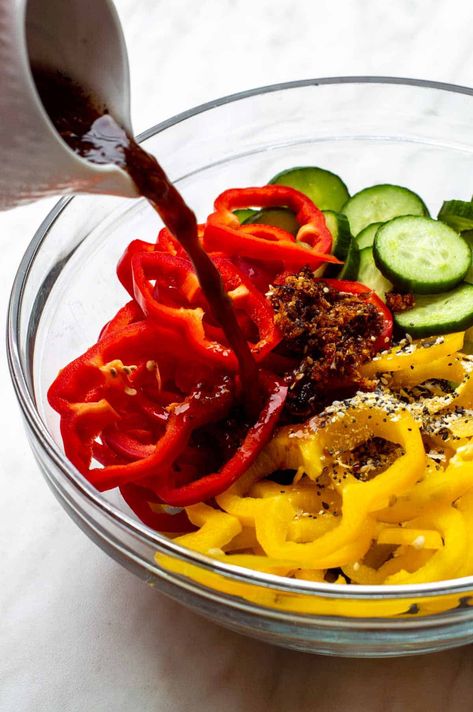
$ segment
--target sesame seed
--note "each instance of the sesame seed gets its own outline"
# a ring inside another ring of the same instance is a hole
[[[412,545],[416,550],[420,550],[424,547],[425,543],[425,536],[421,535],[419,535],[413,540]]]

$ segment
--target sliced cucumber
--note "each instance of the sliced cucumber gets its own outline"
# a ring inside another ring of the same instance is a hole
[[[342,208],[342,212],[348,217],[352,234],[357,235],[367,226],[376,222],[385,222],[399,216],[408,215],[428,216],[429,214],[426,206],[420,197],[410,190],[404,187],[386,184],[380,184],[362,190],[353,196]]]
[[[297,234],[299,227],[296,217],[290,209],[284,208],[266,208],[259,211],[255,211],[242,222],[245,224],[263,224],[281,228],[289,232],[294,236]]]
[[[373,247],[373,255],[376,264],[386,278],[390,280],[398,288],[420,294],[430,294],[445,292],[459,284],[464,278],[470,267],[472,258],[470,248],[466,241],[451,228],[443,223],[429,218],[405,216],[396,218],[388,222],[377,231]]]
[[[442,294],[421,296],[417,297],[415,306],[410,310],[394,315],[395,323],[404,331],[415,337],[423,337],[433,335],[452,333],[465,330],[473,326],[473,285],[463,283],[452,291]]]
[[[337,276],[338,279],[351,280],[356,280],[358,274],[360,262],[360,251],[355,238],[352,238],[344,265]]]
[[[462,238],[464,238],[469,245],[472,252],[472,260],[470,264],[470,267],[463,281],[473,284],[473,230],[469,230],[471,231],[466,231],[462,233]]]
[[[372,247],[376,233],[379,227],[385,223],[380,222],[376,222],[369,225],[365,228],[358,234],[356,238],[358,245],[361,250],[367,247]]]
[[[391,291],[393,286],[383,275],[377,267],[374,260],[372,247],[369,246],[362,249],[359,254],[359,264],[358,273],[356,279],[360,282],[371,288],[385,302],[386,292]]]
[[[331,210],[338,211],[346,203],[349,198],[349,194],[346,186],[342,180],[335,174],[327,170],[317,167],[297,167],[281,171],[268,182],[271,184],[276,184],[288,186],[297,189],[309,197],[320,210]]]
[[[443,203],[438,215],[438,219],[451,227],[458,232],[461,232],[473,229],[473,203],[471,202],[456,200],[451,200]]]
[[[233,211],[233,214],[239,219],[240,223],[244,223],[247,219],[258,212],[256,210],[249,208],[245,209],[237,209]]]
[[[345,260],[347,256],[352,238],[348,221],[345,215],[341,213],[329,210],[327,211],[323,211],[327,226],[332,235],[333,240],[332,249],[332,254],[340,260]]]

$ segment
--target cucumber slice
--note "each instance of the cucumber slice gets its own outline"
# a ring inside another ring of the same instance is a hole
[[[332,249],[332,254],[340,260],[345,260],[347,256],[352,238],[348,221],[345,215],[341,213],[329,210],[327,211],[323,211],[327,226],[332,235],[333,240]]]
[[[337,279],[350,280],[356,280],[358,274],[360,262],[360,251],[355,238],[352,238],[344,265],[337,276]]]
[[[463,283],[455,289],[449,292],[441,294],[420,296],[416,298],[416,305],[410,310],[394,315],[394,319],[397,326],[414,337],[423,337],[433,335],[452,333],[465,330],[473,326],[473,285]]]
[[[365,228],[358,234],[356,238],[358,245],[361,250],[367,247],[372,247],[376,233],[379,227],[385,223],[380,222],[376,222],[369,225]]]
[[[391,291],[393,286],[383,275],[377,267],[374,260],[372,247],[369,246],[362,249],[359,254],[359,264],[358,273],[356,279],[360,282],[371,288],[384,301],[387,292]]]
[[[327,170],[317,167],[295,167],[281,172],[272,178],[268,183],[288,186],[297,189],[309,197],[320,210],[330,210],[339,211],[349,198],[349,194],[345,183],[335,174]]]
[[[259,211],[255,211],[243,221],[243,224],[263,224],[281,228],[289,232],[294,236],[297,234],[299,227],[295,214],[289,209],[285,208],[266,208]]]
[[[459,200],[451,200],[443,203],[438,215],[438,219],[451,227],[458,232],[462,232],[466,230],[473,230],[473,203]]]
[[[463,280],[470,267],[472,258],[471,250],[467,242],[451,228],[443,223],[430,218],[405,216],[396,218],[388,222],[377,231],[373,247],[373,255],[376,264],[383,274],[387,278],[398,288],[420,294],[434,294],[452,289]]]
[[[239,220],[241,224],[243,223],[250,217],[259,211],[249,208],[246,209],[237,209],[233,211],[233,213]]]
[[[473,230],[469,230],[471,231],[466,231],[461,234],[462,238],[466,240],[469,245],[472,252],[472,260],[468,271],[464,279],[464,281],[468,283],[473,284]]]
[[[357,235],[367,226],[376,222],[385,222],[399,216],[408,215],[428,216],[429,214],[426,206],[420,197],[410,190],[404,187],[386,184],[380,184],[362,190],[349,199],[341,211],[348,217],[352,234]]]

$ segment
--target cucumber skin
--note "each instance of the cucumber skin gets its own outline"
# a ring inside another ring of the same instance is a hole
[[[376,266],[374,262],[372,247],[368,246],[361,249],[359,255],[359,266],[356,281],[366,285],[375,291],[382,301],[386,302],[386,293],[390,292],[393,287],[392,283],[388,281]],[[374,278],[367,281],[367,277],[369,277],[369,268],[372,267],[377,272],[371,276]],[[368,272],[366,277],[365,275]]]
[[[456,231],[461,233],[473,229],[473,203],[459,200],[444,201],[444,202],[438,214],[438,219],[454,229]]]
[[[352,238],[345,263],[337,276],[337,279],[348,280],[356,281],[360,264],[360,251],[355,238]]]
[[[382,230],[396,221],[406,220],[427,219],[435,223],[436,221],[430,218],[425,218],[421,216],[400,216],[386,222],[377,232],[373,246],[373,255],[375,263],[378,268],[382,273],[396,288],[400,290],[417,294],[438,294],[447,292],[458,286],[464,279],[469,270],[467,270],[461,275],[437,284],[433,283],[423,283],[417,279],[405,278],[389,266],[384,260],[378,249],[379,243],[382,236]],[[471,249],[466,240],[456,233],[458,239],[463,241],[469,248],[471,253]],[[449,228],[452,232],[456,232],[451,228],[443,223],[444,228]]]
[[[347,186],[339,176],[331,171],[317,166],[296,166],[291,168],[282,170],[274,176],[268,181],[268,185],[275,184],[286,185],[300,191],[309,197],[320,210],[340,211],[342,207],[350,198]],[[322,177],[326,176],[329,180],[333,182],[335,192],[340,192],[342,197],[325,196],[323,200],[314,201],[311,195],[300,187],[297,180],[295,184],[291,182],[284,182],[284,176],[299,171],[313,171],[317,173]]]
[[[299,227],[295,214],[288,208],[264,208],[260,210],[255,211],[243,220],[242,224],[264,224],[284,229],[294,236],[297,234]],[[264,219],[267,214],[268,219]]]
[[[465,276],[464,281],[470,284],[473,284],[473,230],[462,232],[462,236],[470,246],[472,253],[472,261],[469,270]]]
[[[332,250],[332,254],[340,260],[344,260],[347,258],[349,250],[353,237],[350,232],[349,223],[345,215],[336,211],[329,210],[323,211],[327,226],[332,235],[333,241]],[[331,219],[336,221],[336,233],[335,235],[330,226]]]
[[[454,321],[438,321],[433,323],[424,321],[416,325],[408,321],[410,315],[415,314],[416,306],[407,311],[394,315],[394,321],[396,326],[404,332],[409,334],[414,337],[419,338],[430,336],[442,335],[466,330],[473,326],[473,285],[463,283],[447,294],[427,295],[421,296],[421,299],[428,300],[429,295],[434,300],[440,300],[442,296],[465,290],[471,294],[471,310],[461,318]]]
[[[420,216],[429,217],[430,215],[428,208],[420,196],[404,186],[400,186],[392,184],[384,183],[370,186],[361,190],[350,198],[340,211],[347,215],[350,222],[350,216],[346,211],[351,211],[354,203],[362,196],[366,196],[367,193],[378,189],[393,188],[408,194],[411,198],[415,198],[418,202],[418,204],[422,211],[421,213],[414,213]],[[374,222],[386,222],[397,217],[405,215],[407,213],[398,213],[397,215],[385,216],[381,216],[377,219],[371,220],[360,227],[358,225],[356,231],[353,225],[351,224],[352,232],[356,237],[367,227]]]
[[[364,228],[362,231],[357,234],[356,238],[358,245],[361,251],[367,247],[372,247],[377,230],[385,223],[381,222],[375,222],[377,223],[372,223]],[[368,240],[367,237],[368,233],[373,233],[371,240],[371,234]]]

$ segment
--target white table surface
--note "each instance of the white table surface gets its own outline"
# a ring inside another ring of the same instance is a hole
[[[105,555],[73,524],[48,490],[30,454],[4,360],[0,373],[1,385],[0,432],[1,441],[0,556],[0,712],[136,712],[211,712],[225,708],[226,712],[335,710],[399,712],[473,710],[473,647],[468,647],[434,655],[384,661],[361,661],[324,658],[282,650],[238,636],[206,622],[153,591]],[[290,79],[353,74],[413,76],[473,86],[472,2],[457,0],[291,0],[117,0],[129,48],[133,92],[132,107],[136,132],[200,102],[243,89]],[[4,320],[10,286],[22,253],[52,202],[48,201],[0,215],[0,312]]]

